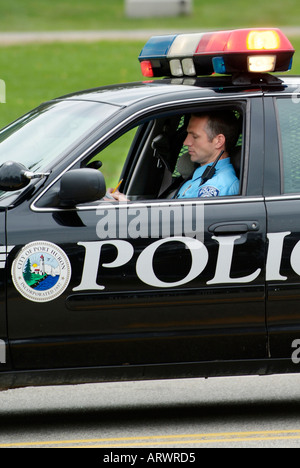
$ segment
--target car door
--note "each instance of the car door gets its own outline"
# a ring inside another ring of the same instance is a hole
[[[110,366],[260,359],[266,357],[265,294],[264,269],[265,262],[266,216],[262,192],[263,136],[259,131],[262,127],[262,99],[257,96],[244,100],[246,137],[244,147],[244,160],[241,178],[241,194],[234,197],[202,200],[138,199],[118,204],[108,200],[94,204],[78,205],[76,209],[46,208],[37,202],[27,201],[8,212],[8,243],[13,247],[9,264],[8,301],[9,333],[15,368],[41,368],[91,366]],[[125,171],[130,180],[139,169],[140,160],[132,150]],[[37,285],[34,280],[46,274],[58,281],[53,285]],[[150,136],[146,131],[136,135],[133,145],[140,148]],[[149,169],[142,168],[142,173],[149,174]],[[27,273],[31,283],[26,280]]]
[[[267,310],[270,356],[275,359],[283,359],[285,368],[291,367],[296,371],[293,356],[295,357],[295,364],[299,363],[300,314],[299,310],[300,272],[299,264],[300,232],[299,212],[300,202],[299,163],[300,159],[299,148],[299,134],[300,122],[299,101],[295,93],[274,93],[274,95],[265,97],[266,121],[268,125],[268,132],[266,152],[266,200],[268,223],[268,232],[267,283],[268,293]]]

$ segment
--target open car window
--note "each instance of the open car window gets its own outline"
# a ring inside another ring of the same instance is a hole
[[[115,188],[120,181],[120,191],[125,194],[129,200],[172,199],[178,187],[193,174],[198,165],[192,163],[187,148],[184,144],[187,133],[187,128],[190,117],[190,113],[178,113],[171,115],[154,118],[140,124],[117,138],[100,151],[95,154],[85,163],[88,167],[96,161],[101,161],[100,166],[106,180],[107,187]],[[242,107],[232,108],[240,124],[240,136],[234,149],[231,153],[231,162],[239,179],[241,178],[241,169],[245,144],[244,131],[244,117]]]
[[[104,176],[107,188],[118,188],[127,198],[128,202],[164,199],[172,200],[175,196],[176,192],[182,183],[190,178],[195,170],[199,165],[192,163],[184,142],[187,135],[187,128],[191,115],[190,111],[166,112],[161,115],[155,115],[150,118],[138,121],[132,126],[116,134],[102,146],[97,148],[73,168],[91,168],[101,171]],[[241,195],[244,182],[242,176],[247,143],[245,119],[245,103],[235,103],[217,107],[220,111],[226,109],[235,113],[240,126],[240,135],[234,149],[231,153],[231,162],[240,181],[240,193]],[[55,192],[58,193],[60,180],[38,202],[38,207],[49,207],[58,202]],[[193,112],[202,112],[211,110],[212,106],[193,109]],[[93,201],[93,205],[103,202],[107,202],[106,198],[101,200]],[[216,106],[212,109],[216,111]]]

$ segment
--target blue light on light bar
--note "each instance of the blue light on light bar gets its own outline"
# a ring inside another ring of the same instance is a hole
[[[171,35],[169,36],[155,36],[150,39],[146,44],[140,54],[139,59],[140,61],[155,58],[165,58],[168,54],[169,50],[177,36],[178,35]]]
[[[225,74],[226,72],[226,67],[224,62],[224,58],[220,56],[221,57],[214,57],[212,58],[212,62],[214,70],[215,73],[220,74]]]

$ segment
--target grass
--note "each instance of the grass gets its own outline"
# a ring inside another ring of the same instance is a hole
[[[241,0],[212,0],[208,2],[204,0],[193,0],[193,14],[189,16],[183,16],[176,18],[134,19],[127,18],[125,14],[125,0],[14,0],[9,2],[5,0],[0,0],[1,11],[0,22],[0,31],[28,31],[32,30],[39,31],[50,30],[123,29],[165,28],[180,29],[190,28],[198,30],[204,28],[222,28],[226,27],[292,25],[299,26],[300,6],[298,0],[286,0],[283,7],[282,1],[263,2],[256,0],[241,4]]]
[[[42,102],[74,91],[110,84],[138,80],[142,79],[138,57],[143,44],[138,42],[117,43],[113,42],[100,42],[102,43],[83,44],[79,43],[14,46],[0,48],[0,78],[6,82],[6,104],[0,104],[0,128]]]

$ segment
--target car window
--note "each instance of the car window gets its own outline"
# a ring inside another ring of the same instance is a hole
[[[133,199],[173,199],[176,195],[180,186],[186,181],[191,179],[196,169],[199,168],[199,164],[195,163],[188,152],[188,148],[185,144],[187,136],[187,130],[191,117],[191,113],[185,114],[179,113],[158,118],[150,122],[147,134],[139,148],[139,154],[135,161],[134,168],[129,181],[124,186],[127,195]],[[237,131],[233,147],[229,153],[232,166],[232,171],[237,179],[238,186],[242,171],[241,171],[243,151],[245,142],[243,136],[243,115],[240,109],[227,108],[231,113],[236,115]]]
[[[99,168],[104,175],[107,187],[115,187],[119,182],[124,164],[129,152],[137,130],[137,128],[135,128],[123,134],[103,149],[95,154],[92,158],[87,161],[87,166],[97,168],[97,162],[101,162],[101,166]]]
[[[191,160],[188,149],[184,144],[187,134],[187,129],[191,114],[178,113],[154,118],[142,123],[111,141],[104,149],[100,149],[83,163],[83,167],[97,167],[97,160],[102,162],[100,169],[105,178],[107,187],[113,188],[117,186],[119,181],[122,180],[121,191],[126,194],[129,200],[172,199],[177,190],[184,180],[188,179],[199,165],[195,165]],[[242,113],[237,110],[229,109],[234,112],[239,123],[241,132],[235,147],[231,152],[230,156],[237,178],[240,179],[242,150],[244,144],[242,135],[243,119]]]
[[[169,200],[174,199],[176,192],[185,181],[192,175],[195,168],[184,142],[187,135],[187,128],[191,117],[190,113],[166,113],[136,122],[135,126],[117,133],[103,144],[95,149],[78,164],[77,168],[92,168],[101,171],[104,176],[107,189],[118,187],[121,192],[126,195],[128,201],[165,199]],[[240,135],[233,150],[229,155],[238,184],[242,173],[243,157],[245,142],[243,131],[244,127],[244,120],[243,106],[235,107],[231,105],[227,108],[234,113],[239,123]],[[51,188],[55,197],[50,194],[38,201],[38,206],[49,207],[56,203],[55,193],[59,188],[59,179],[57,184]],[[107,202],[107,198],[103,198],[103,202]]]
[[[21,163],[28,169],[34,171],[41,171],[48,167],[55,161],[71,146],[75,146],[82,138],[104,122],[109,117],[119,109],[114,106],[100,103],[88,102],[66,101],[59,101],[43,105],[7,127],[0,132],[0,164],[8,160],[10,160]]]
[[[26,169],[35,172],[46,172],[51,170],[63,156],[71,150],[115,113],[119,111],[118,107],[113,105],[93,102],[71,101],[54,101],[40,106],[6,127],[0,131],[0,166],[7,161],[11,161],[22,164]],[[22,189],[13,192],[1,190],[0,195],[1,206],[11,203],[22,193]]]
[[[299,104],[292,99],[277,99],[277,105],[281,144],[281,152],[283,176],[283,193],[300,193],[300,114],[300,109]]]

